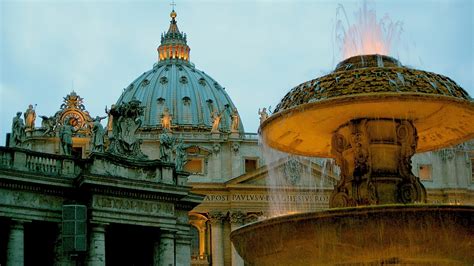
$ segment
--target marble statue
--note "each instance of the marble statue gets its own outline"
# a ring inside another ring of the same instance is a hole
[[[33,105],[30,104],[24,114],[25,124],[25,126],[26,130],[30,130],[34,129],[35,122],[36,116],[35,110],[33,106]]]
[[[22,112],[17,112],[16,116],[13,119],[12,125],[12,129],[10,145],[13,147],[21,147],[25,139],[25,126],[22,118],[21,117]]]
[[[260,124],[262,124],[269,116],[269,115],[266,108],[264,106],[262,110],[261,111],[259,107],[258,113],[260,116]]]
[[[184,166],[188,160],[187,159],[187,153],[186,151],[187,145],[185,145],[182,139],[179,139],[177,142],[176,146],[175,144],[175,160],[176,170],[178,171],[182,171],[184,167]]]
[[[106,127],[106,131],[112,131],[113,125],[113,117],[112,113],[108,110],[107,105],[105,108],[105,112],[108,116],[107,126]],[[111,109],[114,109],[115,108],[115,104],[112,104],[111,107]]]
[[[217,111],[213,111],[211,115],[213,122],[212,121],[212,126],[211,133],[219,133],[219,129],[218,129],[222,116],[222,112],[220,113],[215,112]]]
[[[108,111],[109,115],[113,115],[112,126],[112,135],[110,138],[110,144],[107,151],[118,156],[125,156],[129,158],[140,159],[147,159],[146,155],[142,153],[141,148],[142,140],[137,137],[136,134],[137,129],[141,126],[142,122],[140,118],[142,116],[144,107],[141,106],[141,102],[134,98],[131,101],[115,106]]]
[[[62,154],[65,155],[72,155],[72,146],[73,144],[72,137],[74,130],[73,126],[70,123],[71,118],[67,118],[64,122],[64,124],[60,127],[59,134],[61,149]]]
[[[172,117],[170,113],[169,114],[169,110],[166,106],[163,111],[162,117],[161,120],[161,124],[163,129],[171,130],[171,125]]]
[[[159,135],[160,147],[160,159],[164,162],[169,162],[171,161],[172,149],[174,141],[174,139],[171,135],[166,129],[164,132]]]
[[[238,132],[239,128],[239,117],[238,112],[236,108],[234,108],[232,113],[231,115],[231,119],[232,123],[231,124],[231,132],[233,133]]]
[[[104,138],[106,131],[103,127],[101,123],[100,123],[102,119],[106,118],[97,116],[96,117],[93,121],[92,126],[92,135],[91,140],[92,152],[104,152],[105,150],[104,142]]]

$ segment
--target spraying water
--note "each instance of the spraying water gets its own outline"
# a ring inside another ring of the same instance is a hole
[[[342,4],[336,10],[336,20],[335,35],[336,43],[344,59],[357,55],[372,54],[379,54],[396,56],[395,46],[398,41],[403,30],[403,24],[399,21],[392,21],[388,15],[386,15],[378,20],[375,8],[370,8],[366,0],[355,14],[356,18],[354,25],[349,23],[349,19]]]
[[[268,170],[267,186],[269,197],[269,203],[268,216],[272,217],[290,214],[314,211],[320,209],[327,208],[327,204],[329,197],[329,193],[333,188],[336,181],[335,177],[338,173],[334,161],[330,159],[312,158],[287,154],[271,148],[261,141],[262,147],[262,151]]]

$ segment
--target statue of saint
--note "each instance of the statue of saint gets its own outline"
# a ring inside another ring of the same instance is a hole
[[[60,127],[59,134],[61,149],[62,154],[65,155],[71,155],[72,153],[72,147],[73,143],[72,138],[74,128],[73,127],[70,123],[71,118],[67,118],[64,122],[64,124]]]
[[[164,162],[170,162],[171,160],[171,156],[172,148],[174,140],[172,136],[166,130],[161,134],[159,135],[160,147],[160,159]]]
[[[236,108],[234,108],[231,117],[232,122],[231,127],[231,132],[233,133],[238,132],[239,128],[239,116]]]
[[[25,126],[22,118],[21,117],[22,112],[17,112],[16,116],[13,118],[12,127],[10,146],[15,147],[21,147],[25,138]]]
[[[113,115],[112,113],[114,112],[110,112],[110,109],[109,111],[106,105],[105,109],[105,113],[108,115],[108,119],[106,129],[108,131],[112,131],[113,123]],[[115,104],[112,104],[111,106],[111,110],[115,108]]]
[[[267,112],[267,109],[264,107],[261,111],[259,107],[258,113],[260,116],[260,124],[262,124],[269,116]]]
[[[172,117],[170,113],[169,114],[169,110],[166,106],[163,111],[163,113],[161,119],[161,124],[163,129],[171,130],[171,125]]]
[[[175,146],[175,152],[176,156],[175,160],[176,170],[178,171],[182,171],[184,167],[184,166],[188,160],[187,159],[187,153],[186,151],[187,145],[185,145],[182,139],[179,139],[176,145]]]
[[[104,129],[100,121],[106,117],[102,117],[96,116],[96,117],[97,118],[93,119],[92,132],[92,136],[91,140],[92,152],[103,152],[105,151],[104,142],[104,136],[106,131]]]
[[[26,131],[27,130],[33,130],[35,125],[36,114],[34,109],[33,105],[30,104],[24,114],[25,124]]]
[[[218,115],[217,111],[214,110],[211,115],[212,120],[213,118],[211,133],[219,133],[219,129],[218,128],[221,120],[222,114],[223,113],[219,113]]]

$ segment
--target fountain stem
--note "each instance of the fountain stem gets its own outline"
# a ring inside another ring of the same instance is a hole
[[[343,207],[363,205],[426,202],[426,192],[418,177],[413,175],[411,169],[411,158],[415,153],[418,139],[416,129],[411,121],[395,119],[356,119],[338,128],[332,136],[332,153],[336,158],[336,162],[341,169],[341,178],[331,196],[330,201],[330,207]]]

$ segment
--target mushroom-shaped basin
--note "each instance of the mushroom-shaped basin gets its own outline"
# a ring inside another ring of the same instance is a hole
[[[260,131],[265,142],[272,147],[286,152],[308,156],[331,157],[331,139],[334,132],[352,120],[362,118],[411,120],[415,126],[418,134],[417,152],[429,151],[455,144],[474,138],[474,103],[466,91],[449,78],[438,74],[404,67],[394,58],[378,55],[354,56],[341,62],[331,74],[305,82],[292,89],[282,100],[275,110],[274,114],[261,125]]]

